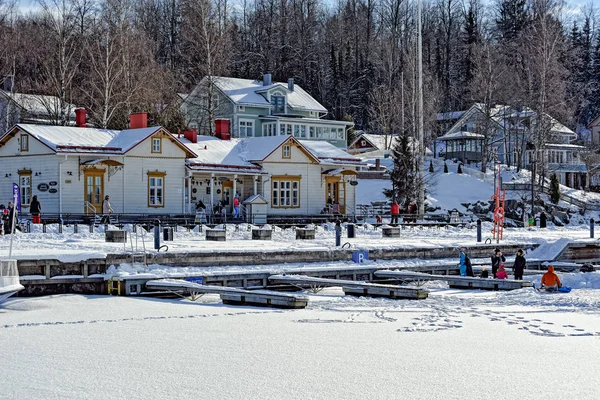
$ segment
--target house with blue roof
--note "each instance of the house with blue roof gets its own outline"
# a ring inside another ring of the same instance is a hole
[[[292,136],[300,140],[325,141],[339,148],[347,149],[347,131],[353,124],[352,122],[323,119],[329,111],[290,78],[287,83],[273,82],[270,74],[264,74],[263,81],[225,77],[205,77],[189,95],[183,95],[180,107],[189,128],[197,130],[200,135],[211,136],[215,134],[215,120],[228,120],[230,137],[236,138],[265,137],[272,136]]]

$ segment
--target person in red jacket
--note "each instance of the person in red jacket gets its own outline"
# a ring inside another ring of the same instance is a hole
[[[554,271],[554,267],[550,265],[547,272],[542,276],[541,284],[543,289],[550,290],[556,290],[562,286],[560,279]]]
[[[392,216],[391,220],[391,224],[397,224],[400,211],[400,208],[397,202],[398,201],[394,201],[391,207],[391,214]]]

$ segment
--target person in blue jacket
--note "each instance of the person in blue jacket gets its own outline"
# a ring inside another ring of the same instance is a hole
[[[466,255],[464,249],[461,249],[459,256],[460,260],[459,263],[460,275],[462,276],[466,276],[467,269],[466,264]]]

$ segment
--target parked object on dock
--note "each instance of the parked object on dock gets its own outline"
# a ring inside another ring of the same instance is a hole
[[[0,303],[7,299],[9,297],[15,294],[24,288],[20,283],[17,265],[17,260],[0,260]]]
[[[417,272],[401,271],[382,270],[374,272],[374,275],[379,278],[389,278],[395,280],[406,282],[415,281],[425,281],[432,280],[447,281],[450,288],[467,289],[502,290],[514,290],[533,286],[533,282],[521,280],[497,279],[489,279],[483,278],[448,275],[436,275]]]

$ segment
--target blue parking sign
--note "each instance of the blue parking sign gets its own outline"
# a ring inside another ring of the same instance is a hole
[[[369,259],[369,251],[367,250],[361,250],[353,252],[352,258],[353,262],[358,263],[363,263],[367,260]]]

